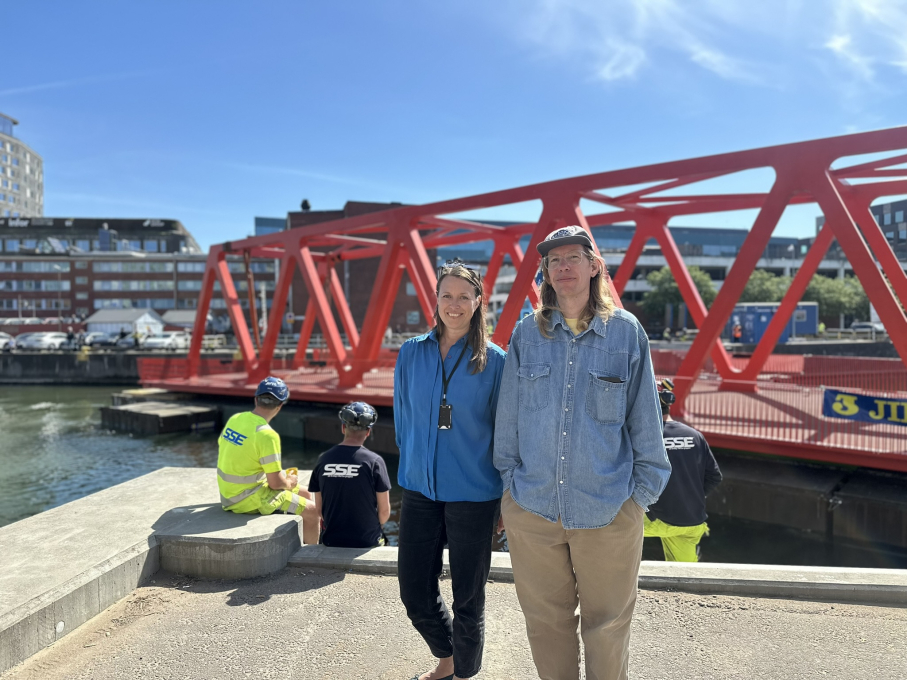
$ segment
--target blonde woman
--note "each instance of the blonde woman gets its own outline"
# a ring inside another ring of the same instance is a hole
[[[413,625],[422,636],[438,663],[434,669],[419,676],[420,680],[444,680],[473,677],[480,671],[483,656],[485,587],[490,568],[491,543],[499,514],[502,485],[492,460],[494,417],[505,356],[503,350],[487,340],[482,278],[478,270],[461,262],[449,261],[438,270],[437,301],[432,331],[403,343],[395,369],[394,412],[397,444],[400,450],[398,481],[403,490],[399,537],[398,575],[402,602]],[[448,548],[454,601],[452,617],[438,589],[445,543]]]

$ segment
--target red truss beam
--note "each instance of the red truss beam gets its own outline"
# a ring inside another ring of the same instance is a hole
[[[907,193],[907,168],[895,167],[907,162],[907,126],[890,129],[723,154],[576,177],[418,206],[406,206],[217,245],[210,249],[199,303],[195,330],[186,368],[186,384],[199,381],[201,341],[215,281],[220,281],[223,298],[239,344],[245,384],[251,385],[273,369],[275,348],[295,267],[301,271],[309,301],[292,368],[307,371],[306,353],[316,324],[328,346],[318,356],[336,371],[338,394],[362,384],[364,375],[382,365],[380,349],[404,270],[412,281],[424,316],[431,319],[435,305],[436,268],[428,255],[428,249],[489,240],[495,243],[486,276],[486,296],[491,294],[505,256],[516,266],[516,278],[494,333],[494,341],[505,347],[525,300],[539,301],[535,278],[540,261],[534,245],[556,227],[567,225],[596,226],[631,222],[637,229],[611,287],[618,302],[647,241],[658,242],[699,332],[676,372],[675,383],[681,413],[709,357],[720,377],[721,389],[752,392],[785,326],[833,241],[837,240],[885,324],[903,364],[907,365],[907,321],[900,301],[907,301],[907,277],[868,206],[880,197]],[[746,365],[731,361],[719,338],[787,206],[814,202],[826,218],[761,342]],[[674,217],[749,209],[759,212],[730,271],[710,309],[705,307],[667,225]],[[227,256],[245,254],[280,259],[281,267],[262,350],[256,351],[228,269]],[[378,257],[377,277],[372,285],[363,328],[357,329],[334,267],[338,262]],[[773,169],[776,178],[770,190],[745,193],[695,193],[698,183],[761,167]],[[542,210],[538,221],[508,226],[493,225],[461,216],[479,210],[528,202],[540,202]],[[585,213],[579,208],[582,198],[609,206],[610,212]],[[874,161],[847,165],[847,158],[865,153],[884,156]],[[525,252],[519,241],[528,235]],[[649,188],[625,190],[643,184]]]

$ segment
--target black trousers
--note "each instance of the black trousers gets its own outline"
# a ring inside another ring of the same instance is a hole
[[[473,677],[481,668],[484,645],[485,586],[490,568],[492,540],[500,511],[500,499],[482,502],[450,502],[434,501],[417,492],[404,489],[398,541],[398,575],[401,598],[410,619],[437,659],[453,656],[455,676],[463,678]],[[442,571],[442,552],[446,543],[448,548],[453,592],[453,619],[441,595],[438,581]]]

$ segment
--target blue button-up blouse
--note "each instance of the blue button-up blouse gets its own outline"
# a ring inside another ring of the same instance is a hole
[[[493,463],[494,421],[505,356],[501,347],[489,342],[487,348],[487,365],[483,372],[472,375],[469,360],[473,348],[467,347],[466,353],[455,373],[451,374],[467,338],[462,338],[452,347],[443,363],[450,379],[446,401],[452,408],[452,428],[438,430],[438,417],[442,394],[442,376],[440,350],[436,334],[432,331],[403,343],[399,353],[394,376],[394,414],[397,446],[400,450],[398,482],[401,487],[418,492],[433,500],[481,502],[500,498],[502,494],[501,478]]]

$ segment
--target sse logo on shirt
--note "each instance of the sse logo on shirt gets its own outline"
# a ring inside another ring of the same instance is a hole
[[[226,428],[222,436],[226,440],[237,445],[242,446],[244,441],[248,437],[245,435],[243,435],[236,431],[230,428]]]
[[[324,476],[327,477],[353,478],[357,477],[359,468],[363,466],[360,464],[326,464],[324,470]]]
[[[694,437],[669,437],[664,439],[665,446],[667,450],[686,450],[694,448]]]

